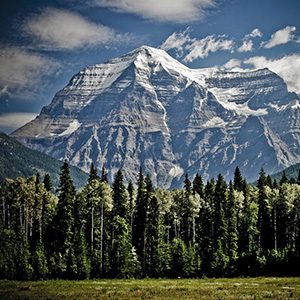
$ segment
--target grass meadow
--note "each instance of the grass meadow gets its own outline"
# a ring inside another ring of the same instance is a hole
[[[0,281],[0,299],[300,299],[300,278],[269,278],[260,277],[256,278],[209,279],[145,279],[137,280],[133,279],[121,280],[116,279],[110,280],[92,280],[76,281],[54,280],[25,282],[4,280]]]

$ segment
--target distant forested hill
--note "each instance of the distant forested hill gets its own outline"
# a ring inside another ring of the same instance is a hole
[[[270,176],[273,180],[276,179],[278,183],[281,180],[284,170],[289,181],[292,177],[293,178],[297,181],[298,174],[300,167],[300,163],[298,163],[296,164],[291,166],[280,172],[276,173]]]
[[[15,179],[20,176],[26,178],[39,172],[42,177],[47,173],[50,174],[53,185],[57,188],[59,177],[60,169],[63,163],[43,153],[29,149],[22,145],[21,143],[1,132],[0,133],[0,185],[4,182],[5,178]],[[80,188],[84,186],[88,179],[88,175],[76,167],[70,167],[70,172],[76,188]]]

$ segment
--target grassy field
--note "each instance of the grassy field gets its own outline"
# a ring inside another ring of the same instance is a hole
[[[236,278],[234,279],[179,279],[173,280],[167,279],[119,280],[99,280],[69,281],[57,280],[32,282],[0,281],[0,299],[300,299],[300,278]]]

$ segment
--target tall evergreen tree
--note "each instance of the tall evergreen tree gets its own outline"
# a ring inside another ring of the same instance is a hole
[[[242,191],[243,189],[243,181],[244,181],[240,171],[239,167],[237,166],[234,172],[234,181],[233,186],[234,184],[234,189],[238,191]]]
[[[99,182],[100,178],[98,174],[97,169],[97,168],[94,167],[94,163],[92,161],[91,165],[90,170],[88,181],[89,182],[91,182],[93,180],[98,180]]]
[[[297,182],[297,184],[300,185],[300,168],[298,171]]]
[[[50,175],[47,172],[47,175],[46,173],[43,181],[45,189],[50,192],[51,190],[52,192],[53,187]]]
[[[145,277],[146,267],[146,229],[148,209],[147,197],[147,193],[145,185],[142,167],[140,167],[140,170],[137,185],[138,187],[137,192],[136,207],[133,225],[133,244],[136,249],[137,255],[140,262],[141,262],[143,274]]]
[[[127,212],[128,213],[127,220],[128,218],[130,225],[131,233],[132,235],[133,219],[134,215],[135,199],[135,190],[132,181],[130,180],[128,184],[127,191],[128,191],[129,199],[128,207]]]
[[[150,200],[148,220],[147,233],[147,275],[152,277],[155,276],[158,268],[158,263],[156,259],[157,257],[156,255],[158,250],[159,238],[159,207],[157,199],[154,195]]]
[[[202,176],[197,173],[193,181],[193,187],[192,189],[194,193],[198,193],[203,200],[204,198],[204,186]]]
[[[288,178],[287,178],[285,170],[284,170],[282,174],[281,180],[280,181],[280,185],[281,185],[288,182]]]
[[[60,178],[58,190],[59,194],[58,199],[56,214],[54,218],[53,226],[55,229],[53,239],[55,239],[54,248],[55,251],[61,259],[60,265],[62,266],[61,271],[63,277],[65,272],[71,268],[74,260],[72,255],[73,251],[73,240],[75,220],[74,219],[74,211],[76,191],[72,180],[70,174],[69,166],[66,160],[65,160],[61,168]]]
[[[267,201],[266,188],[267,181],[265,172],[263,168],[262,168],[260,172],[260,175],[257,183],[258,193],[258,209],[259,207],[258,216],[258,228],[259,232],[258,239],[258,250],[261,251],[266,251],[272,248],[272,234],[269,233],[272,232],[272,229],[270,221],[270,211],[269,206]]]
[[[216,184],[214,198],[214,250],[212,264],[212,268],[217,276],[222,276],[227,268],[228,258],[227,254],[228,252],[228,247],[227,243],[228,237],[228,228],[227,223],[225,217],[225,209],[227,202],[227,185],[222,175],[219,173]]]
[[[191,198],[192,192],[192,185],[188,177],[188,174],[186,174],[184,182],[184,191],[182,199],[181,208],[180,206],[181,214],[181,237],[184,243],[187,244],[192,239],[193,233],[193,229],[192,208]]]
[[[124,219],[127,215],[127,192],[125,186],[123,182],[123,175],[120,169],[119,169],[116,175],[115,179],[113,183],[113,216],[119,216]]]
[[[235,261],[237,260],[238,256],[238,246],[237,225],[237,220],[236,203],[232,181],[231,180],[229,185],[228,202],[228,249],[229,263],[230,273],[234,272]]]

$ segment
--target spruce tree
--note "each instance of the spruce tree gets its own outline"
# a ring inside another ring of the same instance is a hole
[[[259,209],[258,214],[258,228],[259,232],[258,239],[258,250],[261,251],[266,251],[272,248],[272,234],[270,234],[271,230],[270,216],[270,212],[269,207],[267,202],[266,187],[267,181],[265,172],[263,168],[262,168],[260,172],[260,175],[257,183],[258,193],[258,205]]]
[[[227,268],[228,260],[228,255],[227,257],[228,249],[227,241],[228,237],[228,228],[227,223],[225,217],[225,210],[227,202],[227,185],[222,175],[219,173],[216,184],[214,198],[214,245],[213,258],[211,266],[214,271],[216,276],[220,276],[224,275],[225,269]]]
[[[281,180],[280,181],[280,185],[281,185],[288,182],[288,178],[287,178],[285,170],[284,170],[282,174]]]
[[[238,191],[242,191],[243,187],[243,178],[240,171],[239,167],[237,166],[234,172],[234,189]]]
[[[95,180],[99,181],[100,179],[99,175],[98,174],[97,170],[94,166],[94,165],[93,161],[91,164],[89,176],[88,181],[89,182],[93,181],[91,180]]]
[[[194,193],[198,193],[203,200],[204,198],[204,186],[202,176],[197,173],[193,181],[193,187],[192,189]]]
[[[143,274],[145,277],[146,267],[146,229],[148,209],[147,197],[147,193],[145,185],[142,167],[140,167],[140,170],[137,185],[138,187],[137,192],[136,207],[133,225],[133,236],[132,238],[134,247],[136,248],[137,255],[140,262],[141,262]]]
[[[45,189],[50,192],[51,190],[52,192],[53,186],[51,180],[51,178],[49,174],[47,172],[47,175],[46,173],[43,181]]]
[[[192,238],[193,234],[193,228],[192,209],[192,205],[190,197],[192,194],[192,185],[188,177],[188,174],[186,174],[184,182],[184,191],[182,199],[181,208],[180,206],[181,214],[181,237],[185,244],[187,245]]]
[[[123,182],[123,175],[120,169],[119,169],[116,175],[115,179],[113,183],[113,216],[119,216],[124,219],[127,215],[127,192],[125,186]]]
[[[136,267],[132,268],[133,259],[132,254],[132,245],[130,239],[131,239],[129,226],[126,220],[122,217],[117,215],[113,217],[111,226],[114,233],[111,238],[112,239],[111,243],[111,247],[109,255],[110,258],[111,276],[115,278],[128,278],[137,274],[133,274],[137,271]],[[137,263],[133,263],[137,265]]]
[[[133,219],[134,215],[135,199],[135,190],[132,182],[130,179],[127,189],[129,197],[128,209],[127,210],[128,215],[127,218],[129,221],[131,232],[132,235]]]
[[[156,255],[158,250],[159,236],[159,207],[157,199],[154,195],[150,200],[149,211],[148,219],[147,234],[147,275],[152,277],[156,275],[157,267]]]
[[[68,273],[72,267],[74,258],[72,255],[73,249],[73,243],[74,227],[75,223],[74,219],[74,215],[75,197],[76,193],[74,185],[72,180],[70,174],[69,166],[66,160],[65,160],[61,168],[60,178],[58,190],[59,193],[58,198],[58,202],[56,210],[56,214],[54,220],[53,225],[55,228],[55,236],[53,237],[55,240],[54,249],[58,254],[61,258],[61,273],[64,273],[67,269]],[[64,274],[61,275],[65,276]]]
[[[300,185],[300,168],[298,171],[297,182],[297,184]]]
[[[237,218],[236,207],[236,203],[232,181],[231,180],[229,185],[228,204],[228,246],[229,266],[231,275],[234,272],[235,262],[237,260],[238,254],[238,246],[237,225]]]

